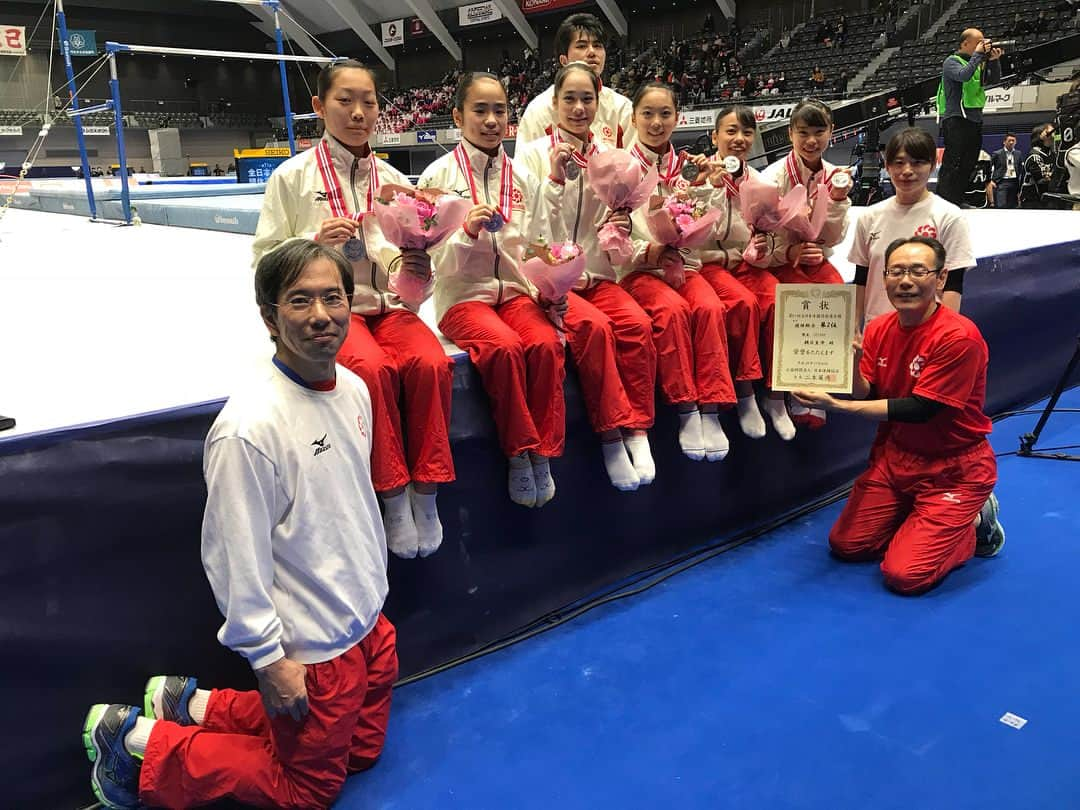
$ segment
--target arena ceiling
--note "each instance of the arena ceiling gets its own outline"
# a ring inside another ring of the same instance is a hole
[[[436,13],[470,4],[459,0],[282,0],[280,22],[284,34],[309,56],[326,56],[314,40],[326,33],[352,31],[390,70],[395,67],[393,54],[382,43],[378,23],[417,16],[455,60],[461,61],[461,46]],[[233,20],[246,20],[269,37],[274,37],[274,12],[256,0],[170,0],[168,13]],[[516,0],[490,0],[530,47],[537,47],[538,38],[533,26],[527,21]],[[68,0],[67,7],[114,9],[161,13],[162,7],[159,0]],[[594,0],[618,35],[626,35],[627,21],[616,0]],[[728,5],[734,13],[734,0],[716,0],[722,10]]]

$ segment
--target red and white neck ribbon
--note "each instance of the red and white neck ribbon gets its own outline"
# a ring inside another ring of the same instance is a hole
[[[512,165],[511,160],[502,151],[502,161],[500,173],[500,188],[498,212],[505,222],[509,222],[512,214],[512,200],[513,188]],[[481,205],[475,180],[473,176],[471,163],[463,144],[459,144],[454,151],[454,155],[462,174],[467,178],[473,202],[477,205]]]
[[[587,145],[588,147],[583,155],[576,147],[571,151],[571,157],[577,165],[584,169],[588,167],[588,158],[592,155],[596,153],[598,149],[592,139],[592,134],[590,131]],[[559,128],[557,126],[549,136],[552,150],[561,143],[567,142],[561,135]]]
[[[727,197],[731,199],[739,196],[739,184],[735,182],[731,175],[726,172],[722,173],[722,179],[723,185],[726,190]],[[742,177],[745,177],[747,169],[744,165]]]
[[[667,153],[657,158],[656,163],[660,183],[672,188],[675,180],[680,177],[682,168],[687,158],[687,152],[676,153],[673,147],[669,146]],[[646,155],[639,144],[635,143],[631,150],[646,172],[653,164],[652,160]],[[667,168],[663,167],[666,161]]]
[[[370,212],[380,185],[376,159],[373,151],[369,151],[369,179],[366,198],[366,211],[353,214],[349,212],[344,192],[333,164],[328,141],[323,138],[316,150],[316,159],[331,210],[334,216],[353,219],[360,221],[366,213]]]
[[[806,185],[808,199],[810,199],[817,183],[821,182],[825,185],[827,192],[831,192],[832,185],[831,183],[833,176],[841,169],[837,168],[826,174],[824,167],[818,172],[811,172],[807,166],[809,176]],[[792,187],[802,183],[799,172],[799,160],[794,149],[788,155],[785,163],[786,171]]]

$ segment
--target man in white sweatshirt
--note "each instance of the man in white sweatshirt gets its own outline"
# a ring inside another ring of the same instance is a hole
[[[261,258],[256,273],[256,298],[276,351],[227,402],[206,438],[204,465],[208,494],[202,537],[203,564],[224,620],[218,641],[244,656],[255,673],[258,691],[200,690],[191,676],[156,676],[147,683],[143,708],[117,704],[96,704],[85,719],[83,739],[93,765],[91,785],[105,807],[149,806],[188,807],[228,798],[263,807],[327,807],[333,802],[348,773],[370,768],[381,754],[398,667],[394,628],[380,612],[387,593],[387,548],[370,469],[372,414],[370,396],[362,380],[334,361],[349,328],[353,270],[338,251],[308,240],[292,240]]]
[[[607,36],[604,26],[594,14],[576,13],[566,18],[557,29],[554,44],[560,65],[578,61],[588,64],[598,78],[602,78],[605,65]],[[631,121],[633,105],[627,97],[606,86],[602,86],[597,101],[597,111],[591,129],[597,142],[610,147],[622,148],[630,145],[634,135]],[[552,133],[555,127],[554,88],[553,84],[530,101],[519,121],[514,154],[518,155],[524,145]]]

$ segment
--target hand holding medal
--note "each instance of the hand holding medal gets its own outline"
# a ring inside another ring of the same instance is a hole
[[[835,173],[831,179],[831,185],[832,189],[830,193],[831,199],[838,202],[843,201],[848,195],[851,185],[851,177],[847,170],[841,169]]]
[[[560,182],[567,180],[573,181],[580,177],[580,168],[573,159],[573,149],[572,145],[563,141],[555,141],[550,151],[551,177]]]
[[[693,184],[697,181],[701,174],[709,170],[709,159],[704,155],[691,155],[684,152],[685,161],[680,173],[683,179]]]

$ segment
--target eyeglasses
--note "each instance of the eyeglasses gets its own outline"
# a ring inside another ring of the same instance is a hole
[[[930,275],[936,275],[939,271],[920,265],[913,265],[908,267],[900,266],[889,267],[884,270],[884,277],[891,279],[899,279],[908,274],[912,279],[919,280],[924,279]]]
[[[342,292],[337,291],[318,296],[292,295],[284,304],[272,304],[272,306],[283,309],[296,314],[308,313],[316,301],[320,301],[327,311],[339,310],[348,306],[349,302],[347,296]]]

